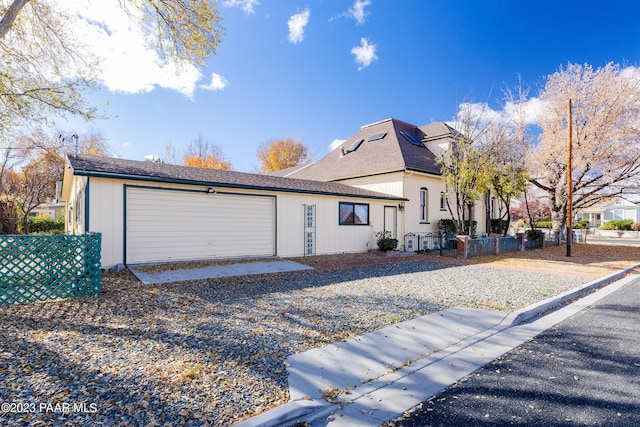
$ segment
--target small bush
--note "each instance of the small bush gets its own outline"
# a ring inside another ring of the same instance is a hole
[[[451,219],[440,219],[438,222],[438,231],[442,234],[456,234],[457,226],[456,228],[455,222]]]
[[[398,240],[391,237],[391,231],[386,231],[384,232],[376,232],[375,234],[377,238],[377,245],[380,250],[383,251],[395,250],[398,244]]]
[[[542,238],[544,234],[542,230],[538,229],[529,229],[525,231],[526,237],[527,235],[528,240],[538,240]]]
[[[541,220],[539,221],[535,221],[535,226],[539,228],[542,228],[549,229],[553,228],[552,221],[548,220]]]
[[[603,230],[631,230],[632,225],[634,221],[631,219],[625,219],[623,220],[611,220],[606,222],[601,228]]]
[[[509,228],[509,221],[505,220],[497,219],[491,219],[491,231],[492,233],[496,233],[503,232]]]
[[[580,220],[573,223],[573,228],[576,229],[586,229],[588,228],[590,223],[589,220]]]
[[[526,221],[522,219],[520,219],[515,222],[514,227],[518,229],[527,227],[527,225],[528,225]]]
[[[640,231],[640,222],[634,222],[631,227],[632,230],[635,231]]]
[[[49,217],[43,217],[38,216],[34,217],[30,217],[28,220],[29,224],[29,229],[30,233],[47,233],[60,234],[64,232],[65,228],[65,224],[64,217],[61,217],[55,220]]]

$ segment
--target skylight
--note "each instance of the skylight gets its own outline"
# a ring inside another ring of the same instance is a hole
[[[386,135],[388,133],[384,132],[382,133],[374,134],[368,138],[368,141],[373,141],[383,139]]]
[[[421,146],[422,145],[422,141],[416,136],[412,134],[406,132],[400,131],[401,134],[412,144]]]
[[[347,151],[347,153],[351,152],[356,151],[359,147],[364,141],[364,139],[360,139],[356,141],[355,141]]]

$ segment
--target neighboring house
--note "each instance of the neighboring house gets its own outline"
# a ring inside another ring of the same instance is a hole
[[[30,216],[41,216],[48,217],[55,220],[64,216],[65,208],[65,203],[60,199],[61,195],[62,183],[63,182],[59,181],[56,184],[56,194],[54,199],[40,205],[29,213]]]
[[[640,222],[640,205],[621,197],[614,197],[607,199],[588,208],[578,210],[574,217],[578,220],[589,220],[589,228],[598,228],[608,221],[613,220],[630,219],[636,222]]]
[[[385,208],[385,230],[398,237],[402,246],[402,237],[408,233],[437,233],[437,224],[440,219],[452,218],[445,201],[445,185],[437,159],[447,148],[457,132],[445,123],[441,122],[419,127],[396,119],[392,118],[364,126],[354,135],[319,161],[289,174],[290,177],[346,184],[351,186],[384,193],[407,199],[406,203]],[[478,222],[478,234],[486,233],[486,203],[481,201],[476,203],[472,212],[472,219]]]
[[[409,201],[404,196],[333,182],[325,182],[161,164],[156,163],[81,155],[67,157],[61,198],[67,203],[66,228],[69,233],[101,232],[102,236],[102,269],[122,264],[213,259],[220,258],[277,256],[284,257],[367,251],[375,247],[375,232],[383,229],[388,208],[395,210]]]

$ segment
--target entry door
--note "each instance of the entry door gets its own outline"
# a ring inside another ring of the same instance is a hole
[[[391,234],[391,238],[396,239],[397,237],[397,206],[384,206],[384,230],[385,232],[389,231]]]

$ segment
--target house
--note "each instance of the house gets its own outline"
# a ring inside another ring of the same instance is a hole
[[[405,204],[385,207],[385,227],[394,237],[399,236],[402,245],[402,236],[409,233],[436,233],[439,219],[452,218],[446,204],[445,185],[437,158],[446,150],[458,132],[442,121],[420,127],[392,118],[377,122],[363,126],[360,130],[319,161],[292,172],[286,176],[304,179],[345,184],[351,186],[392,195],[408,200]],[[496,203],[482,201],[476,203],[472,210],[471,219],[478,222],[478,234],[486,233],[485,211]]]
[[[598,228],[608,221],[613,220],[630,219],[636,222],[640,222],[640,205],[622,197],[615,197],[607,199],[588,208],[578,209],[574,217],[578,220],[589,220],[589,228]]]
[[[36,216],[52,218],[54,220],[64,217],[65,203],[60,199],[61,195],[62,182],[57,180],[56,185],[56,190],[55,197],[47,202],[40,205],[29,213],[29,216],[37,217]]]
[[[130,264],[244,257],[296,256],[362,252],[375,247],[375,233],[385,227],[385,215],[391,208],[395,211],[409,201],[404,196],[337,182],[319,181],[170,165],[112,158],[79,155],[66,157],[61,200],[66,202],[66,228],[68,233],[98,232],[102,234],[102,269],[122,264]]]

